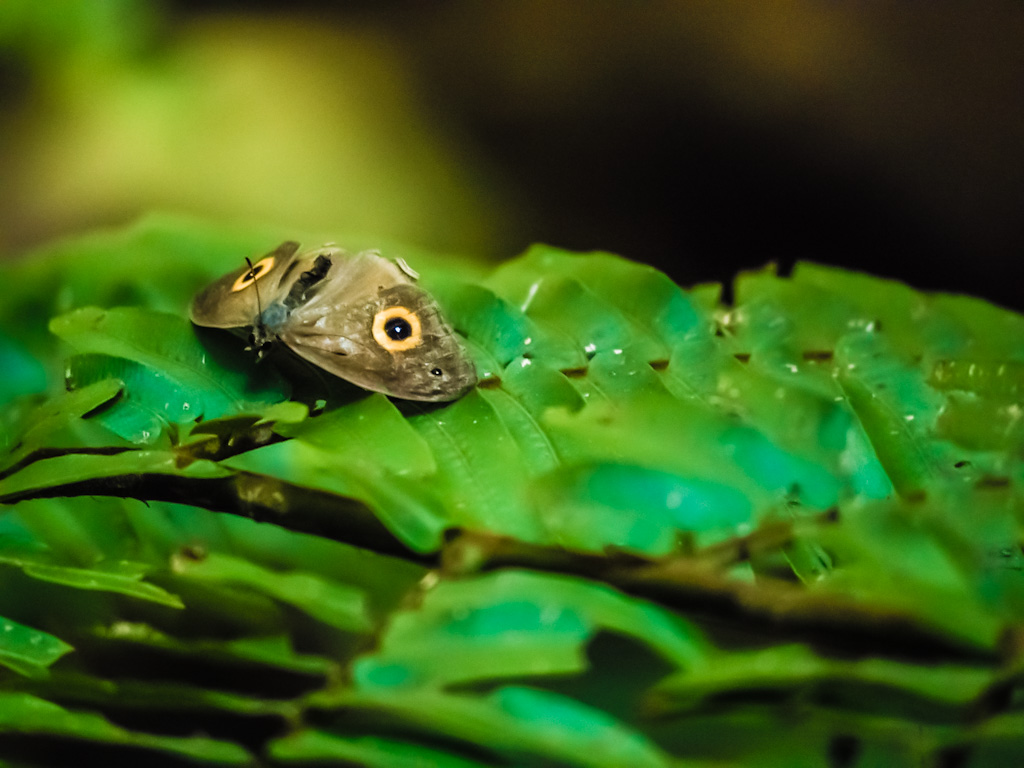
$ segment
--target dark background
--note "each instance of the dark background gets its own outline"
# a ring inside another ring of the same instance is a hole
[[[603,249],[660,266],[684,284],[729,278],[735,271],[775,261],[783,272],[799,258],[835,264],[903,280],[920,288],[969,293],[1024,310],[1020,265],[1024,240],[1024,5],[1018,2],[868,4],[829,2],[765,4],[736,1],[566,2],[205,2],[181,0],[162,4],[147,25],[149,50],[172,49],[178,37],[215,20],[225,30],[235,21],[301,40],[304,29],[318,31],[306,49],[299,46],[300,65],[312,69],[331,63],[331,30],[368,36],[400,75],[424,124],[443,139],[447,161],[465,175],[431,197],[432,181],[416,169],[400,182],[425,194],[420,207],[435,226],[406,229],[379,219],[340,221],[343,227],[391,229],[396,236],[431,248],[468,250],[493,258],[509,257],[537,240],[575,249]],[[138,211],[125,204],[57,220],[31,212],[7,225],[6,250],[17,250],[57,233],[129,218]],[[14,54],[5,67],[8,101],[30,112],[33,101]],[[446,211],[460,189],[476,202],[445,228]],[[136,206],[188,207],[187,198],[141,198]],[[259,35],[224,33],[225,46],[240,49]],[[462,220],[488,221],[484,234],[466,235]]]

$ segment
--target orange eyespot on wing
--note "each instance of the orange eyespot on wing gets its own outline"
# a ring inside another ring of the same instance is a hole
[[[383,348],[391,352],[405,351],[419,346],[422,342],[422,328],[418,315],[404,306],[392,306],[379,311],[374,318],[372,331],[375,341]]]
[[[267,256],[261,260],[244,272],[237,278],[232,286],[231,291],[236,292],[243,290],[253,284],[272,269],[275,263],[275,258],[272,256]]]

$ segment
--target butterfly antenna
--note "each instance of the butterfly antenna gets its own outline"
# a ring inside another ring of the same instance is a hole
[[[264,355],[265,341],[267,336],[265,326],[262,317],[263,313],[259,289],[254,266],[249,257],[244,257],[249,269],[247,277],[253,281],[252,285],[255,291],[258,311],[257,318],[251,340],[252,347],[257,353],[257,362],[263,359]]]
[[[257,279],[254,266],[249,257],[244,257],[249,269],[247,277],[253,281],[252,285],[253,285],[256,295],[259,317],[262,317],[262,309]]]

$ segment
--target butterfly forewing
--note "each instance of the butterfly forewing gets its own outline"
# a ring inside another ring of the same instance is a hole
[[[267,306],[280,296],[283,284],[287,285],[299,271],[302,254],[298,252],[299,244],[289,240],[251,265],[247,264],[215,281],[195,297],[191,305],[190,314],[192,322],[205,327],[226,328],[241,328],[254,325],[259,316],[262,306]]]

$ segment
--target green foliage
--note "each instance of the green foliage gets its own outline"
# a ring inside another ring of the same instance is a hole
[[[561,766],[780,765],[1006,765],[1024,757],[1024,557],[1021,553],[1024,318],[972,299],[922,295],[902,285],[806,263],[782,279],[770,269],[738,276],[731,308],[712,286],[683,291],[658,271],[606,254],[572,254],[540,245],[483,277],[421,254],[413,263],[469,343],[483,377],[477,389],[455,403],[427,407],[351,390],[280,355],[257,365],[234,336],[196,329],[186,320],[188,299],[205,281],[296,233],[234,232],[176,219],[152,218],[135,227],[59,244],[11,267],[0,287],[0,359],[10,360],[0,413],[0,616],[0,756],[26,765],[136,758],[172,764],[544,765]]]

